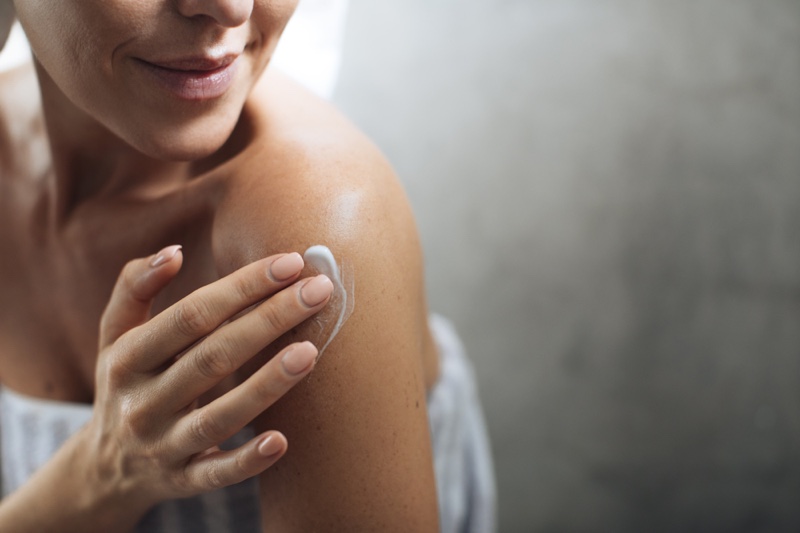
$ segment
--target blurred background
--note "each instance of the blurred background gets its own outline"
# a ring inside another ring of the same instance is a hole
[[[376,141],[396,168],[415,209],[426,254],[430,307],[455,321],[475,365],[493,445],[499,491],[500,532],[797,532],[800,524],[800,1],[784,0],[348,0],[303,0],[275,61],[336,104]],[[24,39],[18,30],[0,60],[0,69],[25,59]]]
[[[455,320],[474,361],[494,448],[499,483],[500,532],[671,532],[800,531],[800,1],[789,0],[350,0],[335,102],[382,147],[405,184],[416,212],[426,254],[431,307]]]

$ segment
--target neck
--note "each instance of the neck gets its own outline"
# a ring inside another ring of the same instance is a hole
[[[66,220],[79,205],[93,198],[109,198],[122,195],[133,195],[144,197],[159,195],[188,183],[193,163],[158,160],[139,152],[70,101],[56,85],[40,65],[35,63],[40,87],[45,124],[50,145],[53,171],[48,185],[51,191],[52,206],[57,220]]]

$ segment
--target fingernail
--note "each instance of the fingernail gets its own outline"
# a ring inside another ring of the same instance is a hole
[[[328,277],[324,275],[319,275],[306,282],[305,284],[301,289],[300,293],[302,301],[309,307],[313,307],[321,303],[330,296],[334,288],[332,283]]]
[[[291,348],[282,358],[282,364],[286,372],[291,375],[300,375],[309,369],[313,364],[316,358],[318,351],[312,343],[306,341]]]
[[[275,281],[282,281],[288,279],[298,273],[304,267],[304,262],[300,254],[296,252],[284,255],[275,260],[270,266],[269,270],[270,274]]]
[[[173,245],[165,248],[160,251],[150,262],[150,266],[154,268],[166,263],[173,259],[176,254],[183,247],[180,245]]]
[[[263,439],[258,445],[258,451],[261,455],[266,457],[274,455],[281,451],[282,445],[280,441],[274,434],[270,434]]]

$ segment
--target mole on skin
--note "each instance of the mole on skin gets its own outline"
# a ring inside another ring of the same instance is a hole
[[[310,247],[304,252],[303,257],[305,262],[330,279],[334,286],[334,293],[327,307],[333,312],[333,316],[326,316],[330,314],[322,311],[315,321],[319,324],[321,337],[317,343],[319,350],[318,359],[337,334],[352,312],[354,304],[353,283],[340,268],[329,248],[323,245],[315,245]]]

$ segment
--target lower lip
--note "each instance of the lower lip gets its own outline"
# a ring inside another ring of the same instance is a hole
[[[218,98],[224,95],[232,85],[238,63],[238,59],[225,66],[217,69],[205,71],[193,71],[169,69],[143,61],[139,62],[151,75],[154,80],[163,88],[170,92],[180,99],[190,101],[204,101]]]

